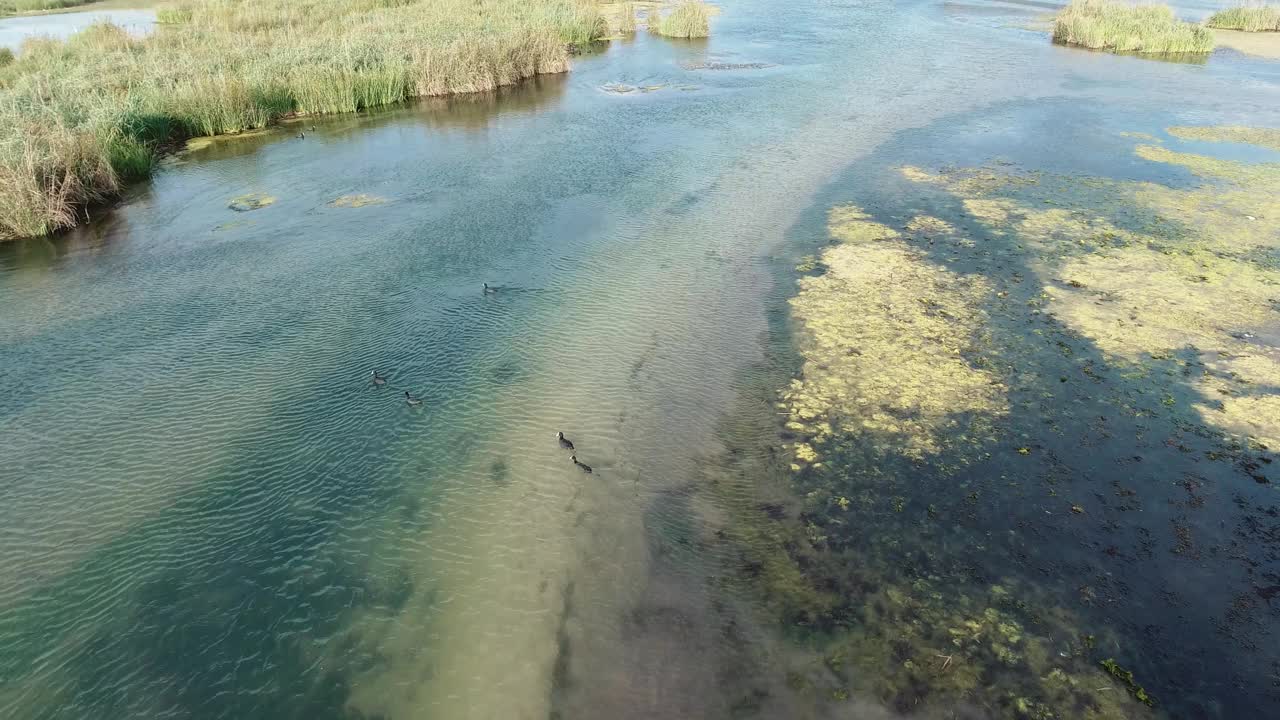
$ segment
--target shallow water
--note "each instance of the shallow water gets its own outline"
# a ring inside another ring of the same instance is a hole
[[[891,179],[899,166],[975,166],[1000,158],[1031,170],[1189,184],[1189,176],[1134,159],[1126,132],[1158,133],[1174,124],[1280,125],[1280,66],[1224,52],[1197,66],[1075,51],[1013,26],[1027,15],[1019,3],[765,2],[727,2],[707,42],[669,42],[642,35],[577,60],[569,76],[541,78],[502,93],[326,119],[248,138],[224,139],[179,156],[105,219],[69,236],[0,246],[0,434],[0,715],[17,718],[214,717],[786,717],[883,716],[882,697],[820,698],[794,691],[782,669],[809,657],[738,578],[737,553],[716,538],[737,501],[755,497],[751,482],[707,487],[727,449],[724,430],[742,401],[791,371],[784,320],[795,260],[826,244],[825,209],[854,199],[888,217],[917,201]],[[1230,638],[1192,632],[1203,667],[1152,659],[1142,667],[1172,716],[1267,717],[1276,707],[1272,651],[1240,661]],[[1115,623],[1145,659],[1209,614],[1143,606],[1157,632]],[[1028,573],[1053,598],[1073,566],[1046,562],[1050,574]],[[578,473],[554,440],[563,429],[595,473]],[[1174,583],[1190,595],[1215,576],[1207,562]],[[238,213],[228,203],[253,192],[276,202]],[[1273,632],[1277,612],[1267,600],[1250,632]],[[978,531],[1003,532],[1008,518],[983,515]],[[1050,555],[1055,535],[1026,541]],[[1195,705],[1169,693],[1195,685]],[[1198,142],[1196,152],[1247,152]],[[373,368],[390,377],[386,388],[368,382]],[[1097,463],[1105,479],[1130,471]],[[421,408],[403,403],[406,389],[425,400]],[[1271,554],[1256,577],[1276,572]],[[766,427],[751,442],[773,443]]]
[[[156,24],[155,10],[135,9],[106,9],[0,18],[0,47],[6,47],[17,53],[28,38],[39,37],[64,39],[97,23],[112,23],[137,36],[145,35],[153,30]]]

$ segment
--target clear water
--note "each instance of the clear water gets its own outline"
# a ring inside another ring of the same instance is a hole
[[[793,650],[753,611],[751,598],[717,592],[731,559],[702,532],[719,508],[698,489],[703,461],[723,449],[718,431],[736,398],[777,369],[764,341],[784,315],[792,259],[823,240],[821,213],[834,187],[875,190],[873,179],[902,162],[977,163],[1004,152],[1043,170],[1141,177],[1152,171],[1120,150],[1116,135],[1200,122],[1280,126],[1280,66],[1223,51],[1204,64],[1167,63],[1059,48],[1017,24],[1045,10],[1036,4],[971,2],[974,13],[936,2],[730,0],[707,42],[670,42],[641,35],[577,60],[569,76],[543,78],[503,93],[326,120],[211,146],[176,158],[107,218],[69,236],[0,246],[0,716],[18,718],[358,718],[731,717],[762,687],[770,697],[763,716],[826,716],[769,678],[768,662]],[[1212,689],[1221,712],[1263,718],[1276,705],[1254,674],[1248,685]],[[250,191],[279,198],[262,210],[236,214],[227,202]],[[581,474],[554,441],[563,429],[595,473]],[[364,192],[387,202],[357,208],[331,207],[334,198]],[[1205,645],[1206,663],[1232,664],[1231,644]],[[768,64],[730,71],[685,69],[702,62]],[[662,89],[624,94],[604,91],[611,82]],[[368,382],[374,368],[390,377],[384,388]],[[406,389],[425,400],[420,408],[402,402]],[[877,718],[872,699],[853,706]]]

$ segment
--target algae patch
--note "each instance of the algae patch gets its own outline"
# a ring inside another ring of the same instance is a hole
[[[343,208],[360,208],[375,205],[385,204],[388,200],[382,197],[368,194],[361,193],[359,194],[343,195],[327,204],[332,207]]]
[[[268,207],[276,202],[278,198],[262,193],[249,193],[234,198],[229,201],[228,207],[238,212],[246,212]]]

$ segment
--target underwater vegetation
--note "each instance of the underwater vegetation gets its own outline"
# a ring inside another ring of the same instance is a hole
[[[1216,12],[1207,19],[1206,26],[1214,28],[1239,30],[1249,32],[1280,31],[1280,5],[1258,5],[1238,6]]]
[[[790,301],[797,373],[760,411],[761,423],[775,423],[781,442],[741,469],[760,499],[722,498],[734,516],[725,533],[738,552],[743,587],[754,587],[784,629],[819,659],[782,669],[792,690],[833,702],[868,694],[899,711],[925,714],[972,708],[979,716],[1023,718],[1241,717],[1275,705],[1280,658],[1269,638],[1279,619],[1269,599],[1280,592],[1280,516],[1272,476],[1280,425],[1280,341],[1272,328],[1280,284],[1280,165],[1235,162],[1177,151],[1150,137],[1134,138],[1134,155],[1165,170],[1167,184],[1017,171],[1001,166],[943,170],[906,167],[883,190],[892,208],[844,203],[827,209],[828,248],[801,261],[797,295]],[[1267,129],[1172,128],[1171,135],[1270,144],[1279,136]]]
[[[1156,54],[1206,53],[1213,51],[1214,41],[1212,33],[1203,26],[1178,20],[1168,5],[1130,5],[1110,0],[1072,0],[1054,19],[1053,40],[1061,43],[1111,51]]]
[[[15,60],[0,64],[0,239],[39,235],[77,224],[86,206],[114,197],[122,179],[147,176],[157,154],[176,141],[190,137],[236,133],[266,126],[292,115],[350,112],[413,98],[490,90],[537,74],[564,72],[572,49],[606,35],[608,27],[594,0],[396,0],[262,0],[250,3],[186,0],[168,6],[160,13],[161,27],[141,39],[111,24],[96,25],[64,41],[29,39]]]

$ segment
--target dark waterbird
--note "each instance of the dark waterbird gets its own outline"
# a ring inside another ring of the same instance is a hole
[[[483,285],[483,292],[486,294],[494,294],[498,292],[498,288],[490,286],[486,281]]]
[[[572,461],[579,469],[588,474],[593,473],[593,469],[588,465],[582,462],[577,459],[576,454],[570,456]]]
[[[563,432],[557,431],[557,437],[560,447],[565,449],[574,450],[575,448],[573,443],[568,439],[564,436]]]
[[[305,134],[301,132],[300,132],[296,135],[297,139],[305,139]]]
[[[412,396],[409,391],[405,391],[404,395],[406,400],[407,404],[411,406],[419,406],[423,404],[423,400]]]
[[[387,379],[379,374],[376,369],[372,371],[372,381],[374,385],[385,385]]]

